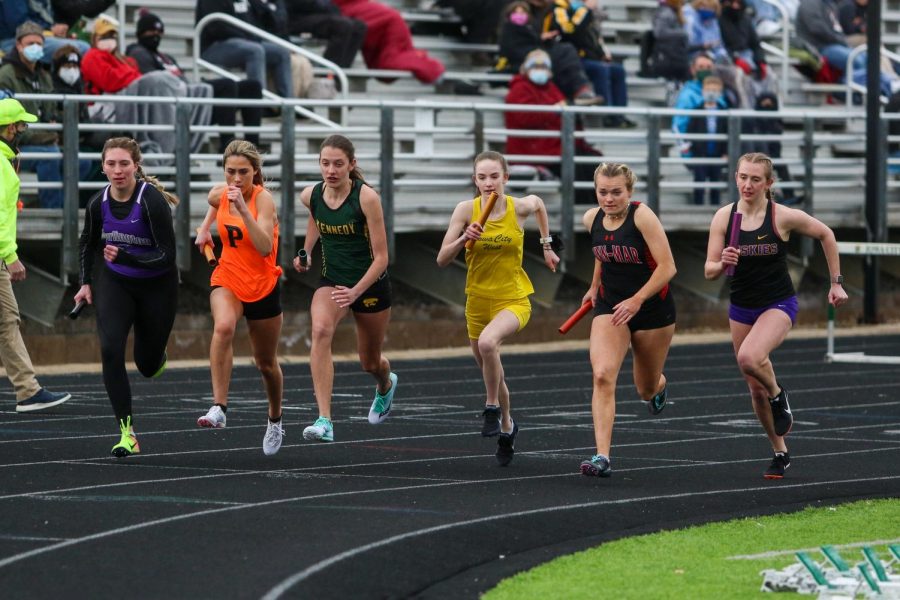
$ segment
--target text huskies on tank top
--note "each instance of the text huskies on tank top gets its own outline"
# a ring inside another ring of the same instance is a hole
[[[601,269],[600,288],[597,295],[611,306],[631,297],[648,282],[657,264],[648,247],[642,234],[635,225],[634,215],[641,202],[634,201],[630,203],[627,215],[620,226],[614,230],[607,230],[603,224],[603,210],[598,211],[591,228],[592,251],[596,260],[602,262]],[[646,301],[645,305],[662,300],[669,294],[669,287],[667,283],[657,294]]]
[[[337,208],[330,208],[324,200],[324,182],[318,183],[313,189],[310,199],[310,210],[320,236],[322,257],[321,276],[336,284],[351,287],[359,282],[372,264],[374,258],[368,226],[360,204],[360,193],[364,182],[357,179],[352,181],[351,189],[348,195]]]
[[[494,299],[515,299],[524,298],[534,293],[533,285],[522,267],[524,240],[524,231],[517,221],[514,202],[511,196],[506,195],[506,213],[499,219],[486,221],[481,238],[465,254],[465,260],[468,266],[465,293],[469,295]],[[479,219],[482,211],[481,198],[476,197],[473,204],[472,223]]]
[[[156,251],[156,245],[150,225],[145,218],[142,206],[144,192],[148,185],[145,181],[137,187],[131,201],[131,209],[125,218],[121,219],[116,218],[113,214],[110,203],[117,201],[109,197],[110,185],[104,189],[101,205],[102,225],[102,238],[106,244],[114,245],[126,252],[136,257]],[[117,274],[127,277],[138,278],[151,278],[167,273],[170,269],[149,269],[105,261],[106,267]]]
[[[741,231],[739,237],[740,257],[730,282],[730,300],[733,305],[749,308],[758,308],[766,306],[796,295],[787,266],[787,244],[780,236],[774,224],[775,212],[775,204],[769,199],[763,222],[759,228],[753,231]],[[730,217],[725,235],[726,245],[731,236],[731,219]],[[737,204],[732,205],[731,216],[736,212]]]
[[[253,244],[242,218],[236,210],[231,211],[226,188],[220,198],[217,216],[217,228],[223,248],[217,266],[212,274],[210,282],[212,286],[224,287],[232,291],[237,298],[243,302],[253,302],[263,299],[274,289],[283,270],[277,264],[277,252],[279,241],[279,228],[277,217],[274,225],[272,247],[268,255],[263,257]],[[263,190],[262,186],[255,185],[247,207],[254,219],[258,216],[256,201],[259,193]]]

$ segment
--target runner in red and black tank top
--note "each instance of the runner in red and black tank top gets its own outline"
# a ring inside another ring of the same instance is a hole
[[[741,231],[739,237],[740,257],[731,280],[730,300],[733,305],[748,308],[757,308],[770,305],[795,295],[795,290],[787,268],[787,242],[782,239],[774,223],[775,204],[769,199],[763,223],[758,229],[751,231]],[[731,217],[724,237],[731,240]],[[731,211],[732,217],[737,209],[737,203],[733,203]]]

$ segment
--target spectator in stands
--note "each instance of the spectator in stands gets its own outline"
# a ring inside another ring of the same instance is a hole
[[[722,13],[718,19],[723,41],[734,63],[746,76],[742,78],[748,97],[754,104],[761,92],[778,90],[774,72],[769,70],[764,52],[750,16],[746,11],[745,0],[723,0]]]
[[[508,0],[437,0],[435,6],[451,8],[460,18],[462,22],[462,36],[464,41],[471,44],[488,44],[496,42],[498,28],[504,8],[508,4]],[[473,64],[490,65],[494,62],[488,53],[476,52],[472,54]]]
[[[742,144],[744,151],[761,152],[775,159],[780,159],[782,155],[782,142],[776,138],[784,133],[784,125],[780,118],[760,118],[743,119],[744,133],[769,135],[765,141],[755,141]],[[777,95],[772,92],[762,92],[757,99],[755,109],[761,112],[779,111],[779,101]],[[788,205],[797,203],[798,199],[793,188],[787,187],[780,187],[773,192],[776,200]],[[780,182],[790,181],[790,174],[787,165],[780,164],[774,167]]]
[[[363,56],[368,69],[385,69],[410,71],[420,82],[428,84],[439,82],[445,70],[445,65],[422,50],[414,48],[410,30],[400,13],[395,9],[377,2],[368,0],[333,0],[344,16],[360,20],[366,24],[367,30],[362,49]]]
[[[594,13],[598,0],[556,0],[551,19],[545,20],[544,31],[558,31],[563,42],[571,43],[577,50],[585,72],[592,82],[596,95],[603,97],[607,106],[628,106],[625,68],[621,63],[614,62],[611,54],[602,42],[601,34],[597,25],[599,15]],[[622,115],[605,115],[603,119],[603,126],[617,128],[634,128],[636,124]]]
[[[294,85],[291,64],[291,55],[288,50],[272,42],[260,39],[245,30],[221,21],[213,21],[206,26],[201,34],[201,55],[203,59],[226,68],[239,68],[246,72],[247,78],[260,83],[264,88],[267,82],[266,73],[267,67],[271,70],[276,94],[286,98],[294,97]],[[268,4],[262,0],[198,0],[195,17],[198,22],[204,17],[212,13],[219,12],[235,17],[251,25],[261,27],[260,16],[272,11]]]
[[[843,73],[847,71],[851,48],[838,18],[837,6],[834,0],[801,0],[797,14],[796,27],[797,35],[813,45],[831,66]],[[880,75],[880,85],[883,94],[890,97],[895,89],[900,89],[900,82],[893,68],[883,69]],[[866,51],[856,54],[853,64],[855,82],[865,86],[866,79]]]
[[[288,17],[288,33],[294,35],[309,33],[315,38],[327,40],[323,57],[343,68],[350,67],[363,44],[367,29],[365,22],[340,15],[340,11],[331,0],[285,0]]]
[[[262,99],[262,87],[258,81],[244,79],[236,82],[229,78],[219,78],[196,83],[190,83],[174,57],[158,50],[165,31],[164,22],[155,14],[145,10],[141,15],[136,24],[137,43],[129,45],[125,53],[135,61],[140,72],[144,74],[157,71],[166,71],[178,78],[187,85],[188,89],[201,87],[210,89],[190,95],[223,98]],[[211,123],[229,127],[235,127],[238,108],[233,106],[216,106],[212,108]],[[251,127],[259,126],[262,118],[262,109],[258,106],[242,106],[240,110],[243,125]],[[219,137],[220,152],[224,152],[225,148],[235,137],[234,132],[220,132]],[[249,132],[243,136],[255,146],[259,147],[259,134]]]
[[[565,106],[567,102],[565,97],[552,80],[552,61],[545,51],[538,49],[529,53],[522,65],[521,72],[512,78],[506,100],[506,104],[520,104]],[[505,115],[505,124],[508,129],[545,130],[554,134],[548,137],[523,137],[509,135],[507,139],[506,155],[562,156],[560,133],[562,127],[559,113],[507,111]],[[580,181],[592,181],[595,165],[575,163],[575,180]],[[591,146],[583,139],[576,139],[576,155],[601,156],[603,154]],[[591,203],[595,201],[592,188],[585,190],[576,190],[576,203]],[[533,165],[541,172],[548,170],[558,178],[561,174],[561,165],[557,162],[545,166],[539,163]]]
[[[655,76],[678,82],[682,82],[690,79],[689,46],[688,36],[682,11],[683,5],[683,0],[660,0],[660,4],[653,16],[652,47],[645,52],[649,55],[649,61],[652,68],[648,75]]]
[[[714,74],[714,65],[710,56],[703,53],[696,55],[691,64],[691,71],[692,79],[686,82],[681,88],[674,104],[674,108],[688,110],[696,109],[703,104],[702,82],[705,78]],[[677,135],[683,134],[687,132],[690,115],[675,115],[672,120],[672,131]],[[690,157],[689,148],[682,144],[681,149],[683,157]],[[724,95],[719,103],[722,108],[727,108],[729,104]]]
[[[48,65],[56,51],[63,45],[71,44],[76,46],[80,55],[87,51],[89,45],[81,40],[73,39],[69,29],[84,16],[95,17],[114,4],[115,0],[3,0],[0,4],[0,51],[9,52],[14,45],[14,29],[27,21],[31,21],[39,25],[45,32],[45,53],[41,60]]]
[[[91,94],[114,94],[144,96],[211,96],[211,92],[206,88],[189,89],[183,81],[168,71],[154,71],[143,75],[138,69],[134,60],[123,55],[118,47],[118,21],[106,15],[102,15],[95,20],[91,47],[82,59],[82,74],[86,91]],[[157,102],[137,103],[127,102],[109,103],[97,102],[91,106],[91,119],[96,122],[113,122],[126,126],[137,124],[163,124],[174,125],[176,106],[169,102]],[[173,152],[175,147],[175,131],[141,131],[135,136],[144,152]],[[193,125],[208,125],[211,117],[211,107],[207,105],[193,105],[191,121]],[[205,140],[205,134],[192,135],[191,151],[196,152]]]
[[[40,386],[35,376],[34,368],[21,335],[19,309],[11,284],[26,279],[26,268],[17,255],[16,230],[20,182],[16,171],[11,164],[17,153],[17,141],[27,130],[29,124],[39,121],[37,115],[29,113],[18,100],[11,98],[0,99],[0,259],[2,263],[0,270],[0,360],[15,391],[17,412],[28,412],[41,410],[64,403],[71,398],[69,393],[54,393]]]
[[[696,139],[685,143],[682,148],[683,154],[695,158],[727,158],[727,142],[720,140],[710,140]],[[727,134],[727,119],[713,114],[690,116],[687,129],[687,134]],[[724,87],[722,80],[718,77],[710,75],[703,80],[702,87],[703,103],[695,108],[710,111],[725,110],[721,103]],[[714,182],[723,182],[722,171],[724,165],[712,163],[693,164],[689,167],[693,171],[695,183]],[[696,186],[693,192],[694,205],[703,205],[707,189]],[[717,207],[720,202],[720,189],[709,189],[710,204]]]
[[[501,72],[518,73],[527,55],[533,50],[542,49],[548,53],[554,65],[553,81],[569,100],[578,105],[600,104],[605,100],[595,94],[593,86],[584,71],[576,49],[569,43],[558,41],[558,31],[540,33],[540,21],[533,17],[531,5],[523,0],[517,0],[509,4],[504,12],[504,16],[499,35],[499,56],[495,69]]]
[[[16,43],[14,49],[4,57],[0,73],[0,89],[5,89],[15,93],[52,93],[54,89],[52,77],[46,65],[38,62],[43,55],[43,29],[38,24],[29,21],[16,28]],[[59,135],[56,131],[38,130],[26,130],[19,139],[19,151],[29,153],[60,153]],[[53,183],[62,182],[62,161],[58,158],[37,160],[22,160],[20,164],[22,169],[36,172],[39,181]],[[24,100],[25,111],[37,116],[41,123],[54,123],[62,120],[57,103],[50,100]],[[39,189],[38,194],[40,208],[63,208],[63,189]],[[91,162],[83,159],[79,164],[79,171],[82,178],[87,176],[91,168]]]

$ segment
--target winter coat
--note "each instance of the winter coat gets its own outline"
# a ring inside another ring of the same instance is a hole
[[[718,21],[722,39],[727,50],[733,57],[737,54],[748,50],[752,52],[753,60],[756,65],[766,63],[765,55],[761,47],[759,39],[750,17],[744,9],[737,11],[723,9]]]
[[[662,4],[658,8],[653,18],[653,47],[650,53],[654,75],[672,79],[682,80],[689,77],[689,44],[687,30],[678,20],[675,10],[667,4]]]
[[[847,41],[838,19],[835,4],[830,0],[801,0],[797,13],[795,25],[797,35],[812,44],[818,50],[830,45],[838,45],[847,46]]]
[[[552,81],[542,86],[536,85],[523,75],[517,73],[510,82],[509,90],[505,99],[506,104],[553,105],[566,100],[565,96]],[[506,111],[505,116],[505,126],[509,129],[537,130],[544,129],[557,133],[561,130],[561,117],[559,113],[526,112]],[[557,156],[561,155],[561,140],[559,136],[543,138],[527,137],[517,137],[510,134],[507,139],[506,154],[537,155],[546,155]]]
[[[368,29],[361,49],[366,65],[372,69],[389,69],[410,71],[422,83],[434,83],[446,70],[442,62],[430,56],[423,50],[416,49],[413,45],[411,33],[401,14],[393,8],[367,0],[333,0],[344,16],[363,21]]]
[[[568,0],[555,0],[553,9],[551,13],[552,19],[545,27],[549,27],[549,30],[556,30],[560,32],[562,41],[571,43],[578,51],[580,57],[592,60],[601,61],[609,60],[609,52],[602,44],[599,30],[596,26],[593,12],[585,6],[581,6],[577,10],[573,10]]]
[[[109,52],[103,51],[92,47],[85,54],[82,59],[81,69],[86,91],[90,94],[110,94],[119,92],[142,75],[131,58],[125,57],[121,58]]]
[[[9,54],[4,57],[0,71],[0,89],[7,89],[16,94],[53,93],[52,77],[48,69],[41,63],[36,63],[33,71],[28,68],[21,60],[15,48]],[[45,123],[62,121],[56,102],[48,100],[37,101],[20,99],[22,104],[26,111],[37,116],[40,122]],[[34,145],[50,145],[58,142],[58,132],[28,128],[19,140],[19,146]]]

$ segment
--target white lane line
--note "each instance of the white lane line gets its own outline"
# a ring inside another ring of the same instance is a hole
[[[0,533],[0,540],[21,541],[55,542],[67,540],[67,538],[48,537],[28,536],[5,534]]]
[[[752,560],[775,557],[779,556],[792,555],[798,552],[817,552],[821,549],[817,547],[815,548],[805,548],[788,550],[770,551],[757,554],[747,555],[737,555],[726,557],[727,560]],[[837,548],[857,548],[865,546],[882,546],[895,543],[900,542],[900,538],[880,540],[842,544],[832,544]]]
[[[398,542],[455,528],[517,517],[630,503],[639,503],[649,501],[659,501],[708,496],[720,494],[733,494],[774,490],[773,486],[756,486],[744,488],[711,490],[700,492],[689,492],[613,500],[607,500],[569,505],[560,505],[503,514],[498,514],[420,529],[397,535],[348,550],[316,563],[282,581],[263,596],[261,600],[276,600],[296,584],[321,571],[335,564],[372,550]],[[815,487],[824,485],[855,484],[900,479],[900,475],[891,476],[820,482],[779,485],[778,490]]]
[[[322,465],[270,471],[254,470],[235,470],[210,474],[100,484],[61,489],[25,492],[0,496],[0,500],[24,498],[46,494],[55,494],[163,483],[176,483],[209,479],[261,475],[320,474],[315,471],[324,471],[384,466],[394,466],[433,462],[445,462],[461,460],[484,459],[493,455],[484,455],[464,455],[436,458],[425,458],[363,463],[349,463],[341,465]],[[679,464],[670,464],[625,468],[617,468],[617,473],[626,473],[659,470],[667,470],[695,466],[699,464],[710,466],[732,465],[761,462],[769,458],[752,458],[714,461],[704,461],[684,460]],[[802,455],[803,460],[860,454],[871,454],[900,450],[899,446],[879,449],[845,450]],[[587,446],[535,451],[521,452],[520,456],[560,458],[555,454],[593,451],[593,447]],[[324,473],[323,476],[342,477],[356,479],[362,476],[355,474],[346,476],[339,473]],[[565,476],[572,474],[568,473],[530,476],[524,479]],[[615,446],[615,448],[637,447],[642,448],[652,444],[636,443]],[[622,460],[655,460],[651,457],[622,458]],[[459,480],[451,479],[450,482],[476,483],[482,480]],[[366,476],[361,477],[386,478],[396,479],[398,477],[383,475]],[[696,442],[710,441],[702,438],[689,441]],[[169,467],[146,467],[168,469]],[[516,475],[515,479],[522,479]],[[422,478],[411,478],[417,480]]]

